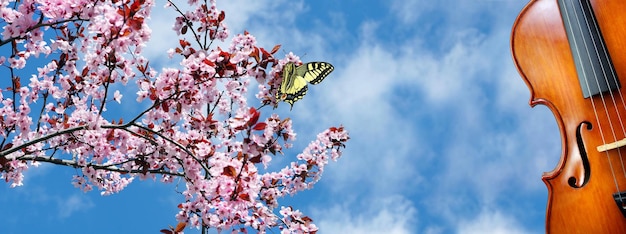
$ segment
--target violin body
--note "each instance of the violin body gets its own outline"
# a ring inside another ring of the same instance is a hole
[[[626,95],[626,0],[583,0],[590,2],[617,77],[620,84],[619,88],[586,98],[583,93],[576,65],[576,59],[573,55],[559,4],[559,0],[532,0],[522,11],[515,22],[512,33],[511,42],[513,58],[519,72],[529,88],[531,93],[530,106],[541,104],[547,106],[553,113],[561,133],[562,149],[560,161],[553,171],[544,173],[542,178],[548,189],[548,199],[546,217],[546,233],[626,233],[626,218],[612,195],[626,190],[626,146],[621,146],[601,152],[597,147],[626,138],[626,134],[622,126],[626,125],[626,106],[624,102]]]

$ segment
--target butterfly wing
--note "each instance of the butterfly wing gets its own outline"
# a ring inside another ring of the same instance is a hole
[[[308,82],[315,85],[323,81],[335,68],[329,63],[323,62],[310,62],[296,68],[296,73],[304,78]]]
[[[306,93],[308,89],[306,80],[302,76],[297,74],[297,69],[294,63],[291,62],[284,65],[282,77],[283,77],[280,87],[276,95],[277,99],[289,103],[292,107],[295,102],[303,97]]]
[[[312,62],[296,67],[294,63],[290,62],[283,67],[283,79],[276,95],[276,99],[284,101],[290,104],[292,109],[294,103],[299,100],[302,99],[308,90],[307,83],[316,84],[320,83],[334,68],[331,64],[323,62]]]

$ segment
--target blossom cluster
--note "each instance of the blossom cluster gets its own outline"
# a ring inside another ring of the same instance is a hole
[[[318,230],[310,218],[290,207],[282,207],[276,215],[280,198],[312,187],[320,178],[325,166],[331,160],[338,160],[349,136],[344,127],[332,127],[324,131],[286,166],[278,171],[268,171],[271,160],[293,146],[296,136],[290,119],[261,111],[265,108],[278,105],[274,96],[283,64],[289,61],[298,62],[299,58],[291,53],[283,59],[274,58],[279,46],[269,51],[256,45],[256,38],[247,32],[233,36],[227,49],[211,47],[213,40],[226,41],[230,35],[225,22],[225,12],[218,9],[215,1],[187,1],[192,10],[185,11],[169,0],[166,6],[180,14],[172,25],[180,44],[170,51],[170,58],[180,60],[179,67],[155,69],[141,53],[152,32],[146,23],[154,4],[154,0],[120,0],[106,1],[84,0],[0,0],[0,25],[3,29],[0,48],[10,51],[9,56],[0,56],[0,63],[11,79],[3,79],[0,89],[0,176],[14,187],[22,185],[25,171],[43,162],[81,168],[72,180],[75,186],[85,191],[98,189],[104,196],[120,192],[136,179],[158,179],[165,183],[181,181],[185,188],[177,219],[188,226],[236,231],[251,228],[263,233],[277,227],[284,232],[314,233]],[[144,106],[125,120],[106,111],[113,103],[125,104]],[[251,83],[258,83],[257,102],[248,100]],[[136,99],[124,98],[121,89],[136,88]],[[30,72],[29,78],[17,75]]]

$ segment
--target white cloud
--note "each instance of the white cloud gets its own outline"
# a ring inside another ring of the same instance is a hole
[[[304,10],[304,5],[303,1],[287,1],[283,0],[267,1],[258,1],[234,0],[232,1],[224,1],[218,2],[218,8],[227,12],[226,19],[227,24],[232,33],[239,33],[250,29],[250,27],[255,27],[262,29],[275,28],[268,25],[264,27],[260,26],[258,22],[281,22],[286,25],[292,25],[300,12]],[[254,18],[260,18],[260,20],[253,21]],[[254,36],[257,33],[251,32]]]
[[[63,219],[72,216],[75,212],[86,211],[94,207],[93,202],[84,194],[80,194],[74,193],[68,197],[58,197],[57,200],[58,208],[58,212],[59,218]]]
[[[412,131],[414,124],[407,119],[400,116],[389,101],[395,83],[402,79],[402,75],[398,73],[400,69],[393,55],[378,46],[363,46],[353,54],[353,58],[346,64],[340,64],[336,74],[332,74],[324,83],[310,87],[310,94],[296,107],[294,113],[301,122],[315,122],[317,126],[329,126],[342,124],[351,132],[352,140],[348,142],[348,148],[344,157],[338,163],[338,167],[332,167],[327,171],[329,175],[324,178],[333,182],[337,188],[353,188],[379,194],[392,194],[419,182],[420,176],[416,174],[415,165],[411,163],[417,157],[427,151],[418,152],[410,150],[419,147],[419,138]],[[399,183],[406,181],[406,178],[413,178],[406,186],[398,186]]]
[[[457,125],[447,136],[450,140],[440,139],[436,141],[450,143],[446,148],[463,150],[473,148],[475,130],[480,130],[481,118],[485,118],[485,92],[482,88],[488,78],[479,76],[479,73],[492,68],[482,51],[493,40],[470,29],[457,35],[458,43],[443,54],[435,55],[426,48],[415,48],[408,44],[396,46],[406,50],[392,49],[383,43],[373,44],[364,43],[351,55],[346,64],[339,64],[336,72],[322,84],[312,87],[309,95],[296,107],[298,118],[308,122],[335,124],[342,123],[356,136],[348,144],[348,149],[344,159],[339,162],[341,169],[330,169],[331,176],[325,178],[339,183],[337,187],[361,187],[363,183],[371,185],[377,193],[390,193],[410,188],[424,180],[418,169],[428,169],[428,161],[440,159],[448,159],[454,162],[455,158],[435,154],[446,152],[445,148],[435,148],[431,145],[424,145],[432,137],[428,131],[437,131],[436,126],[422,126],[418,119],[407,117],[413,116],[436,115],[453,115],[454,117],[445,116],[454,123],[442,123]],[[398,88],[408,89],[411,97],[399,97],[401,101],[406,101],[411,109],[399,109],[398,100],[392,98]],[[467,157],[461,162],[468,163],[473,156],[458,154],[454,157]],[[397,186],[406,182],[408,177],[411,185]],[[475,170],[469,168],[463,171]],[[319,113],[333,113],[326,115]],[[459,152],[447,151],[455,154]]]
[[[365,201],[360,201],[368,204],[357,204],[357,206],[365,208],[361,213],[351,212],[355,209],[354,204],[341,204],[326,208],[320,208],[313,212],[314,217],[320,217],[315,220],[320,229],[320,233],[358,233],[381,234],[403,234],[416,233],[416,220],[417,210],[413,207],[412,203],[404,198],[395,196],[397,197],[393,197],[377,198],[373,200]]]
[[[467,220],[463,220],[458,223],[456,233],[463,234],[482,234],[486,233],[493,234],[514,234],[531,233],[526,230],[517,223],[515,219],[499,211],[483,210],[480,214],[472,219]]]
[[[436,5],[438,1],[432,1],[410,0],[397,0],[391,2],[391,9],[395,16],[402,22],[406,24],[413,23],[418,19],[425,14],[434,10]]]

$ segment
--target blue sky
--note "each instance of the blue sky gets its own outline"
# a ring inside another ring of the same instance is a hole
[[[298,138],[294,154],[327,127],[343,124],[352,134],[342,159],[328,166],[322,179],[313,189],[284,200],[282,205],[292,205],[312,217],[323,233],[543,233],[547,190],[541,179],[542,172],[554,170],[560,155],[560,139],[554,118],[548,109],[542,106],[533,109],[528,106],[529,92],[512,63],[509,40],[512,24],[526,2],[514,0],[446,0],[336,1],[236,0],[218,2],[218,7],[226,10],[226,21],[233,35],[247,30],[256,37],[259,44],[267,48],[282,44],[281,53],[293,52],[306,61],[327,61],[335,65],[335,70],[323,83],[309,88],[309,93],[289,112],[286,103],[276,110],[280,115],[292,117]],[[0,217],[3,233],[154,233],[170,224],[175,226],[176,205],[181,201],[174,185],[163,185],[157,182],[137,180],[120,194],[103,197],[97,192],[84,193],[70,185],[74,169],[46,165],[28,171],[24,187],[11,189],[8,184],[0,186]],[[144,52],[157,63],[171,65],[164,54],[173,44],[171,27],[174,14],[159,4],[152,19],[153,31],[152,40]],[[114,108],[120,111],[134,109],[132,83],[125,92],[126,106]],[[200,233],[189,229],[185,233]]]

